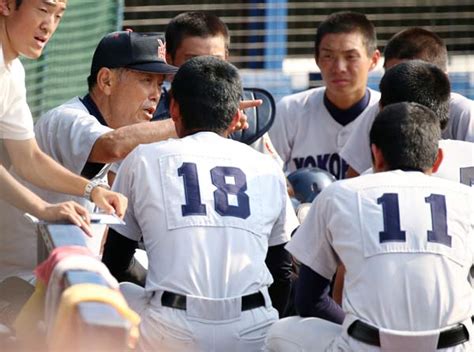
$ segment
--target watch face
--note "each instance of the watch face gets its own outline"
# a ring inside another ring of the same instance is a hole
[[[106,184],[105,180],[99,179],[93,179],[89,181],[85,188],[84,195],[83,197],[91,201],[91,196],[92,190],[96,187],[103,187],[109,189],[111,188]]]

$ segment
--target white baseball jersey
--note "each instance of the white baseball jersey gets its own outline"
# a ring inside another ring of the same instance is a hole
[[[222,350],[223,346],[231,344],[236,351],[254,350],[263,343],[264,333],[277,318],[277,313],[271,306],[240,313],[239,297],[264,290],[273,282],[265,262],[268,247],[285,243],[298,223],[287,194],[284,174],[271,157],[262,154],[242,143],[221,137],[211,132],[200,132],[183,138],[139,146],[123,160],[112,188],[128,197],[129,205],[124,219],[127,225],[112,227],[124,236],[136,241],[143,238],[149,261],[145,291],[156,293],[147,306],[140,329],[142,337],[141,343],[144,350],[161,347],[165,350],[170,343],[177,350]],[[187,312],[160,307],[160,295],[162,290],[187,295]],[[210,322],[197,313],[204,310],[208,314],[232,315],[234,319]],[[176,335],[163,338],[158,321],[173,325]],[[245,337],[251,331],[259,331],[259,337],[247,342]],[[208,304],[225,304],[219,309],[206,309]],[[215,328],[220,332],[217,338]]]
[[[437,329],[469,320],[473,312],[473,290],[467,278],[474,260],[474,189],[461,184],[415,172],[405,172],[398,170],[362,176],[334,183],[322,191],[313,203],[310,212],[286,248],[300,261],[327,279],[331,279],[339,264],[344,263],[346,270],[344,286],[343,308],[349,317],[355,317],[375,326],[401,331],[421,331]]]
[[[439,146],[443,151],[443,160],[436,173],[433,173],[433,176],[439,177],[452,180],[458,182],[471,186],[474,182],[474,143],[464,141],[447,139],[447,140],[439,140]]]
[[[474,142],[474,101],[454,92],[451,93],[450,106],[450,118],[447,126],[442,135],[444,139],[450,139]]]
[[[103,134],[112,130],[108,127],[100,124],[96,118],[90,115],[83,103],[77,97],[50,111],[40,118],[35,126],[35,133],[40,149],[71,171],[76,174],[80,174],[87,161],[95,141]],[[0,227],[2,231],[0,246],[0,280],[10,275],[16,275],[28,280],[33,278],[32,270],[36,265],[36,252],[37,242],[35,230],[35,226],[25,219],[23,212],[2,201],[0,217]],[[46,190],[42,189],[22,180],[17,176],[19,181],[43,199],[51,203],[56,203],[70,200],[74,200],[91,211],[95,208],[94,204],[84,198]],[[86,237],[86,241],[94,253],[98,254],[105,225],[93,225],[94,238]],[[106,172],[99,177],[106,178]]]
[[[184,138],[139,146],[122,162],[113,188],[128,197],[129,205],[124,219],[127,225],[113,228],[127,238],[138,241],[143,236],[149,259],[149,268],[146,287],[149,291],[163,289],[174,292],[212,298],[222,298],[249,294],[271,284],[272,278],[264,263],[268,246],[277,245],[288,241],[292,230],[297,227],[297,220],[287,197],[284,175],[272,159],[253,150],[244,144],[223,138],[212,132],[201,132]],[[224,259],[219,253],[228,253]]]
[[[341,157],[357,172],[360,174],[372,166],[371,154],[369,142],[370,130],[375,117],[379,110],[378,107],[373,107],[375,113],[366,114],[363,118],[358,118],[350,136],[347,142],[340,152]],[[474,140],[470,136],[474,135],[474,102],[455,93],[451,93],[449,119],[448,125],[442,135],[446,139],[451,139],[471,141]],[[468,152],[469,156],[473,152]],[[463,155],[459,158],[465,158]]]
[[[270,155],[281,168],[283,168],[284,164],[282,160],[278,154],[274,146],[268,133],[268,131],[253,143],[250,146],[254,149],[264,154],[269,155]]]
[[[23,140],[30,139],[34,137],[32,116],[26,100],[25,75],[24,69],[19,59],[15,59],[8,66],[5,62],[2,48],[0,43],[0,80],[1,84],[0,95],[0,139],[6,139]]]
[[[276,151],[267,132],[250,145],[252,148],[264,154],[271,156],[280,167],[283,167],[283,162]],[[117,173],[119,168],[122,161],[113,162],[109,170],[109,171],[115,174]]]
[[[356,122],[372,111],[370,107],[378,104],[380,93],[369,89],[370,99],[368,106],[355,120],[345,126],[338,123],[330,114],[323,103],[325,87],[320,87],[285,97],[277,104],[275,121],[269,133],[275,148],[285,164],[285,170],[289,172],[305,167],[317,167],[329,171],[339,179],[344,178],[347,167],[346,161],[338,154],[345,144]]]

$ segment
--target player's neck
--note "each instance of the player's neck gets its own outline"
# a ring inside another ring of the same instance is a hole
[[[225,132],[219,133],[218,132],[204,129],[194,129],[190,130],[183,131],[180,133],[178,133],[178,137],[181,138],[195,134],[202,132],[210,132],[215,133],[220,136],[225,138],[229,137],[228,136]]]
[[[335,106],[339,109],[344,110],[348,109],[360,101],[364,96],[366,92],[366,88],[362,89],[362,90],[348,94],[342,95],[344,94],[338,94],[338,92],[333,92],[326,89],[325,94],[328,100]]]

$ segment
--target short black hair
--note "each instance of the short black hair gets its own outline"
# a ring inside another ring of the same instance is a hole
[[[345,11],[334,13],[328,16],[319,26],[316,33],[314,47],[316,59],[319,57],[319,48],[322,40],[325,35],[330,34],[347,33],[358,32],[362,35],[364,44],[368,55],[371,55],[377,48],[377,40],[375,27],[364,14],[354,12]]]
[[[380,149],[389,170],[403,169],[404,170],[416,170],[425,171],[432,168],[437,156],[438,150],[438,142],[441,137],[441,130],[435,113],[425,106],[420,104],[410,102],[402,102],[393,104],[387,106],[379,112],[374,121],[370,131],[370,143],[375,145]]]
[[[210,56],[199,56],[191,59],[181,66],[174,78],[172,82],[170,94],[177,103],[179,107],[182,119],[183,126],[187,131],[198,130],[212,131],[218,133],[224,132],[229,126],[239,106],[240,99],[242,95],[242,86],[237,68],[231,64],[223,60]]]
[[[97,77],[100,70],[93,72],[87,77],[88,91],[91,92],[92,92],[93,88],[96,86],[97,82]]]
[[[18,9],[23,2],[23,0],[15,0],[16,9]],[[65,3],[68,1],[66,0],[61,1]]]
[[[381,94],[380,105],[384,107],[390,104],[406,101],[421,104],[429,108],[435,113],[438,118],[441,129],[445,128],[448,122],[449,118],[450,84],[448,76],[437,66],[421,60],[410,60],[394,66],[387,70],[381,80],[379,87]]]
[[[435,33],[426,29],[417,27],[413,27],[401,31],[394,35],[387,43],[384,51],[385,63],[392,59],[405,60],[418,59],[426,61],[436,65],[444,71],[447,71],[447,67],[448,55],[446,46],[442,39]]]
[[[230,40],[229,32],[225,23],[218,16],[205,12],[197,11],[195,12],[187,12],[179,14],[170,21],[166,28],[165,36],[166,42],[166,50],[171,56],[174,59],[177,50],[185,38],[190,37],[200,37],[204,38],[220,36],[224,37],[226,50],[228,51]]]

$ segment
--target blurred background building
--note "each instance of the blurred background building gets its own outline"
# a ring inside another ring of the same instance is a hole
[[[313,57],[313,44],[317,26],[330,13],[343,10],[351,10],[365,13],[377,28],[379,48],[383,52],[385,43],[395,33],[407,27],[418,26],[433,30],[445,40],[449,53],[449,72],[453,90],[474,99],[474,0],[362,0],[344,1],[240,0],[191,1],[169,0],[103,0],[99,1],[79,0],[69,0],[66,14],[55,36],[38,62],[25,61],[27,69],[29,102],[35,117],[49,108],[87,90],[86,80],[93,51],[103,34],[116,29],[128,28],[138,31],[164,32],[166,25],[171,18],[184,11],[210,11],[221,17],[229,27],[231,36],[230,59],[241,71],[245,86],[264,88],[272,92],[277,100],[288,94],[322,84],[320,74]],[[382,73],[382,63],[370,76],[369,85],[376,90]]]

